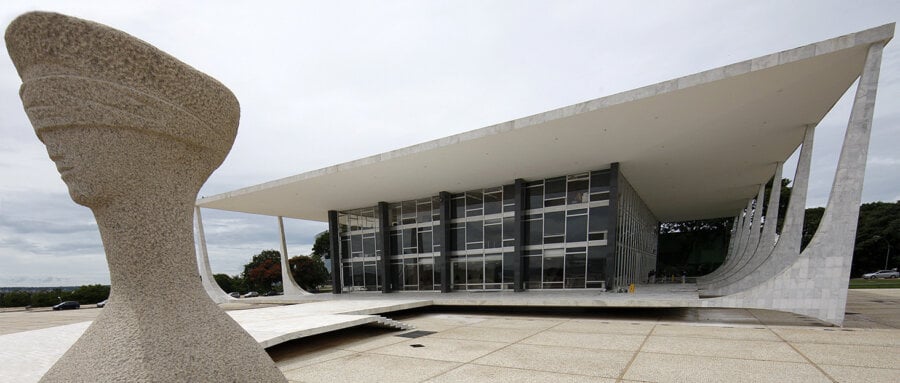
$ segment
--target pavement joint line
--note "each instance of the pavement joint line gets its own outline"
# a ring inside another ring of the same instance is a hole
[[[634,353],[631,358],[626,365],[622,370],[616,379],[616,383],[624,381],[624,377],[627,373],[645,345],[655,330],[659,322],[653,324],[653,326],[649,332],[646,335],[640,346],[638,348]]]
[[[811,365],[815,368],[833,383],[838,383],[838,381],[817,364],[808,357],[798,349],[790,342],[785,339],[779,334],[775,331],[770,328],[770,326],[763,321],[758,318],[755,313],[751,310],[747,310],[749,314],[755,318],[772,333],[797,353],[805,360]]]

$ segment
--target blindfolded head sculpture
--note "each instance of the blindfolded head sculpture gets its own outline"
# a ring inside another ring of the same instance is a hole
[[[236,136],[240,108],[234,95],[219,82],[133,36],[99,24],[55,13],[33,12],[17,17],[6,30],[7,49],[23,82],[19,95],[39,139],[44,143],[74,201],[91,209],[97,221],[109,265],[112,290],[108,306],[79,340],[44,377],[44,381],[285,381],[283,376],[260,346],[215,304],[203,291],[194,255],[192,224],[193,204],[201,185],[226,157]]]

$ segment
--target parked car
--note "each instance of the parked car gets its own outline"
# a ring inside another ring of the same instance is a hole
[[[229,295],[229,296],[236,299],[241,298],[241,294],[237,292],[232,292],[227,294]]]
[[[874,279],[891,278],[891,279],[900,277],[900,272],[893,270],[882,270],[875,272],[862,275],[864,279]]]
[[[269,291],[265,293],[264,296],[272,296],[283,295],[283,293],[282,292],[274,291]]]
[[[59,310],[76,309],[80,308],[80,304],[78,302],[74,301],[67,301],[60,303],[52,307],[53,310]]]
[[[242,296],[244,298],[259,297],[259,293],[254,291],[250,291]]]
[[[105,306],[107,303],[108,299],[106,300],[104,300],[96,304],[96,307],[101,308],[105,307]]]

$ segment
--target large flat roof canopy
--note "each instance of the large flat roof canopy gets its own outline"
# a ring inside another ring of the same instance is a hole
[[[860,75],[870,43],[892,39],[894,23],[862,31],[527,117],[305,173],[197,200],[199,207],[327,222],[327,211],[373,206],[380,201],[393,202],[435,195],[441,191],[457,192],[512,183],[517,178],[532,180],[605,168],[615,161],[654,214],[663,222],[734,216],[773,174],[776,162],[784,162],[801,143],[805,127],[819,122]]]

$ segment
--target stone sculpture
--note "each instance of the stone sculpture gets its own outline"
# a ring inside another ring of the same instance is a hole
[[[201,185],[222,162],[233,144],[239,120],[239,105],[233,94],[222,84],[135,37],[103,25],[55,13],[35,12],[19,16],[7,29],[5,37],[9,53],[23,82],[19,93],[33,127],[55,163],[75,202],[92,209],[100,230],[109,266],[112,289],[108,304],[86,332],[47,373],[41,381],[89,382],[118,381],[281,382],[286,381],[264,349],[212,301],[203,290],[194,254],[192,219],[194,201]]]

